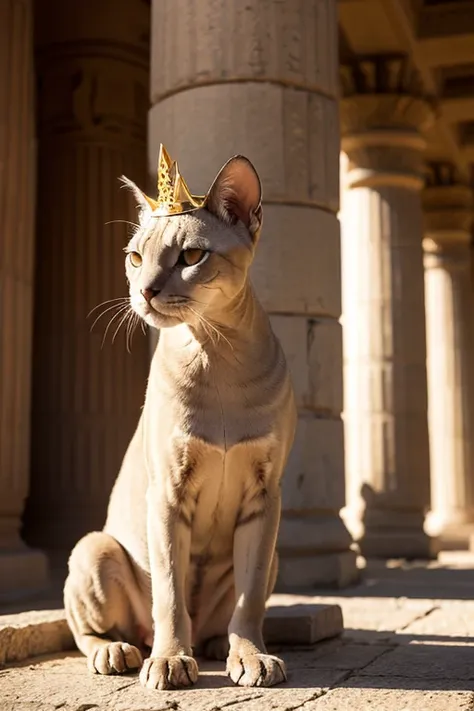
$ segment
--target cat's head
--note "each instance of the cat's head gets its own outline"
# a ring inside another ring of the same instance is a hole
[[[248,269],[252,261],[262,222],[261,187],[257,173],[249,160],[241,156],[236,156],[226,163],[217,176],[210,189],[205,207],[187,214],[156,218],[145,195],[134,183],[124,178],[124,182],[133,192],[139,203],[139,227],[127,246],[126,273],[129,285],[131,307],[150,325],[159,329],[183,323],[196,324],[201,316],[211,320],[219,320],[219,316],[237,300],[246,283]]]

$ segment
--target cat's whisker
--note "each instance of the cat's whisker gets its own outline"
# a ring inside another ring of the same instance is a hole
[[[104,333],[101,345],[101,349],[103,348],[109,329],[114,320],[122,314],[123,314],[124,310],[127,310],[131,308],[128,304],[120,307],[120,308],[112,317],[107,325],[106,329]]]
[[[131,311],[127,325],[126,330],[126,338],[127,352],[131,354],[131,350],[133,341],[133,336],[135,331],[138,324],[138,315],[133,311]]]
[[[114,220],[110,220],[103,224],[108,225],[118,223],[122,223],[127,224],[135,228],[139,229],[140,225],[136,223],[126,220],[120,219],[116,219]]]
[[[205,323],[213,331],[214,331],[218,338],[222,338],[229,346],[233,350],[234,350],[233,346],[224,334],[213,324],[209,321],[201,314],[200,314],[195,310],[189,306],[188,307],[198,318],[203,326],[203,328]]]
[[[213,324],[209,321],[201,314],[200,315],[202,320],[207,323],[209,327],[215,331],[218,336],[219,337],[226,341],[229,346],[233,351],[234,349],[232,343],[228,340],[226,336]]]
[[[91,333],[93,329],[97,322],[107,313],[113,310],[114,309],[122,308],[129,305],[128,304],[127,302],[126,304],[120,303],[116,303],[118,304],[114,304],[103,311],[97,316],[92,325],[90,329]],[[127,301],[128,303],[128,298]]]
[[[130,313],[131,309],[129,309],[122,317],[113,335],[112,340],[112,344],[113,344],[118,333],[121,327],[127,320],[130,316]]]
[[[120,297],[106,300],[100,303],[91,309],[87,315],[87,319],[88,318],[92,315],[92,313],[102,306],[113,303],[114,302],[125,301],[129,299],[128,295],[127,297]]]
[[[207,328],[208,324],[202,317],[198,312],[188,305],[188,309],[194,314],[202,328],[203,328],[204,332],[211,341],[214,346],[215,342],[213,337],[214,333]]]
[[[132,321],[132,325],[130,333],[130,352],[133,344],[133,338],[138,326],[140,322],[140,320],[139,316],[135,313]]]
[[[145,327],[144,329],[144,325],[143,321],[138,314],[135,314],[135,322],[133,330],[132,329],[131,339],[133,342],[133,337],[138,327],[141,326],[142,331],[146,338],[147,333]]]
[[[133,333],[135,328],[136,322],[136,315],[133,311],[128,321],[126,329],[126,342],[127,352],[131,353]]]

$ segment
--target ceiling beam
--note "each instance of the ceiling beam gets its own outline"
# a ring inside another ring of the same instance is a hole
[[[420,38],[418,41],[419,52],[423,62],[431,68],[435,68],[443,66],[451,66],[472,63],[474,55],[474,32],[461,35],[430,38]]]
[[[443,116],[446,121],[450,123],[458,123],[470,121],[474,121],[474,97],[458,97],[460,98],[444,99],[441,103]]]

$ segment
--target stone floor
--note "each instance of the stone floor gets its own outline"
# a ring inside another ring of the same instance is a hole
[[[438,563],[426,564],[392,562],[387,565],[371,563],[365,572],[364,583],[343,591],[318,591],[319,595],[303,599],[308,603],[337,603],[343,608],[345,631],[341,637],[309,646],[287,646],[273,649],[285,659],[289,674],[287,684],[270,689],[234,687],[226,677],[221,664],[201,663],[201,677],[196,687],[190,690],[167,692],[154,692],[141,689],[136,676],[104,677],[88,675],[83,657],[73,652],[32,659],[0,670],[0,711],[102,711],[219,711],[224,708],[233,711],[293,711],[297,709],[308,711],[364,711],[369,708],[378,711],[474,711],[474,558],[471,554],[450,554],[442,556]],[[291,603],[300,604],[302,597],[294,597]]]

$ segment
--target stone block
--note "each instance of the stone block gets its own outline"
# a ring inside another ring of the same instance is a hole
[[[262,180],[264,201],[319,206],[337,213],[339,200],[339,143],[337,102],[324,96],[277,85],[261,83],[230,83],[200,87],[173,95],[154,105],[149,114],[149,169],[151,175],[156,175],[156,165],[160,141],[165,144],[172,157],[178,160],[180,168],[192,192],[200,194],[206,193],[221,166],[234,154],[245,154],[254,164]],[[293,235],[300,230],[297,223],[289,233],[294,251],[298,252],[301,260],[309,260],[307,248],[298,247]]]
[[[339,319],[341,308],[341,289],[339,224],[335,216],[325,211],[303,207],[266,204],[264,208],[264,224],[254,263],[250,273],[259,298],[268,311],[281,314],[296,314]]]
[[[0,616],[0,665],[23,661],[31,657],[74,649],[74,641],[65,618],[64,610],[46,610],[44,611],[34,611],[11,615]]]
[[[337,511],[320,513],[316,510],[312,515],[300,516],[283,513],[280,525],[278,539],[278,550],[285,555],[301,555],[304,550],[306,556],[308,553],[317,554],[348,550],[352,542],[351,537]]]
[[[423,560],[436,558],[439,551],[439,545],[436,539],[432,539],[423,531],[422,526],[404,529],[400,526],[397,531],[395,527],[398,517],[390,511],[382,511],[381,515],[385,515],[387,530],[382,530],[377,526],[368,529],[358,542],[362,556],[387,559],[396,558],[419,559]]]
[[[313,319],[290,315],[271,315],[272,326],[283,347],[291,373],[298,407],[313,410],[323,415],[338,416],[342,409],[342,336],[340,323],[332,319]]]
[[[31,549],[25,546],[18,549],[4,549],[0,551],[0,601],[2,602],[24,598],[43,592],[47,588],[49,581],[49,570],[48,559],[42,551]]]
[[[313,511],[317,509],[337,513],[345,504],[344,456],[343,425],[340,419],[327,420],[310,416],[299,416],[294,444],[288,462],[282,483],[283,509],[287,511]]]
[[[338,91],[337,63],[336,8],[331,0],[296,0],[279,8],[272,2],[237,0],[229,4],[226,0],[196,3],[192,0],[162,0],[154,6],[152,17],[151,93],[154,103],[168,94],[201,84],[220,83],[228,81],[271,81],[336,95]]]
[[[343,630],[343,620],[341,608],[337,605],[299,604],[292,604],[291,597],[276,595],[271,598],[267,610],[263,629],[264,639],[267,644],[281,644],[285,645],[306,644],[310,645],[325,639],[335,637],[341,634]]]
[[[319,586],[345,587],[357,581],[359,577],[359,572],[356,565],[356,554],[352,551],[347,551],[318,555],[297,557],[293,555],[289,557],[281,555],[279,561],[279,569],[276,589],[280,592],[307,591]]]

